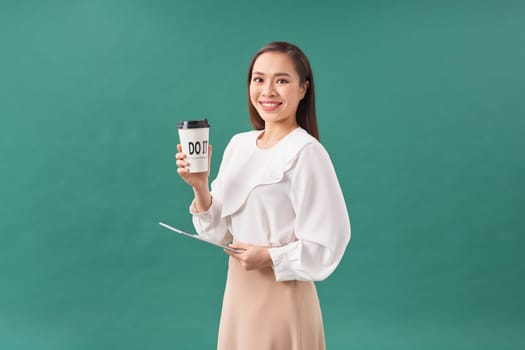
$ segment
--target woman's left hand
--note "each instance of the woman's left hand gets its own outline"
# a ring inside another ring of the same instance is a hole
[[[272,260],[268,250],[269,247],[259,246],[235,242],[228,245],[231,246],[229,247],[242,251],[237,253],[225,249],[224,251],[229,255],[239,261],[242,267],[249,271],[250,270],[255,270],[270,267],[272,266]]]

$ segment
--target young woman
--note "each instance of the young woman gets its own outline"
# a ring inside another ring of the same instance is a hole
[[[179,175],[193,188],[195,198],[190,207],[196,232],[221,243],[233,242],[229,246],[242,251],[235,253],[225,250],[230,257],[218,337],[218,350],[311,350],[325,349],[322,315],[314,281],[323,280],[331,274],[340,262],[350,238],[350,224],[346,205],[331,160],[319,140],[315,108],[314,81],[309,61],[297,46],[284,42],[273,42],[258,50],[250,64],[248,74],[248,89],[250,118],[255,130],[235,135],[226,147],[217,177],[212,183],[210,192],[208,186],[208,173],[189,173],[189,164],[179,145],[176,157]]]

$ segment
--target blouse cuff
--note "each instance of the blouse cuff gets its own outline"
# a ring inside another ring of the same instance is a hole
[[[222,243],[229,238],[226,224],[221,218],[221,205],[219,201],[212,199],[212,202],[208,210],[197,212],[194,201],[190,205],[189,210],[192,215],[192,220],[197,233],[202,236]]]
[[[220,216],[221,209],[219,204],[214,203],[216,202],[212,195],[211,199],[211,203],[207,210],[203,211],[198,211],[196,206],[195,203],[195,199],[192,201],[189,207],[189,211],[193,216],[194,217],[200,219],[200,220],[209,221],[215,220],[217,216]]]
[[[207,215],[209,216],[211,208],[213,204],[213,200],[212,203],[208,209],[209,210],[203,211],[197,211],[197,209],[195,205],[195,198],[191,203],[189,207],[189,212],[193,215],[198,216],[203,218]]]
[[[283,246],[269,249],[269,253],[272,259],[274,272],[277,282],[291,280],[305,280],[305,278],[296,273],[297,269],[300,265],[300,246],[299,248],[300,242],[298,241]]]

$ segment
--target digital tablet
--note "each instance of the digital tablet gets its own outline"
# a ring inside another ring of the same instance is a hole
[[[188,233],[181,230],[173,227],[162,222],[159,222],[160,225],[172,231],[180,234],[184,236],[188,237],[207,243],[233,252],[238,253],[242,252],[242,250],[235,249],[230,247],[213,241],[202,237],[202,236],[197,235]]]

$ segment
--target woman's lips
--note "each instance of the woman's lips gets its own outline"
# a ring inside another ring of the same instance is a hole
[[[271,101],[260,101],[259,104],[263,110],[269,112],[277,110],[282,104],[281,102]]]

